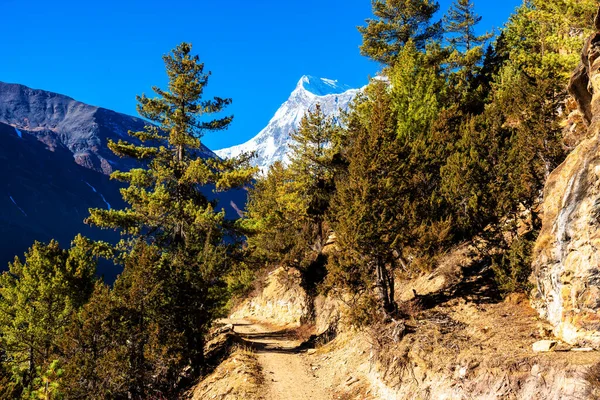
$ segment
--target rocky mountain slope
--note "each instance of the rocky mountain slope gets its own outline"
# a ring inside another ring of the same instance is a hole
[[[108,139],[116,140],[127,137],[127,130],[141,130],[146,123],[141,119],[79,102],[67,96],[14,84],[0,83],[0,268],[4,268],[16,255],[21,256],[35,240],[46,242],[55,237],[65,247],[78,232],[95,239],[115,241],[119,234],[88,227],[83,223],[89,208],[124,207],[119,191],[120,185],[107,177],[113,170],[126,170],[135,165],[131,160],[117,158],[107,147]],[[219,208],[224,208],[230,217],[235,217],[244,206],[246,199],[246,191],[239,190],[218,194]],[[113,268],[101,271],[109,280],[117,273]],[[203,148],[201,155],[205,157],[217,156],[207,148]],[[211,198],[217,197],[210,188],[205,188],[205,194]]]
[[[291,141],[290,133],[297,129],[302,118],[309,109],[319,102],[325,115],[331,115],[335,118],[339,117],[341,111],[346,110],[360,89],[353,89],[346,85],[341,84],[333,80],[308,76],[303,76],[288,99],[278,110],[267,126],[256,136],[244,144],[216,151],[217,155],[224,158],[234,157],[244,152],[257,152],[253,164],[265,170],[272,164],[277,161],[287,162],[289,149]]]
[[[76,163],[84,167],[107,174],[117,169],[127,169],[134,165],[128,160],[117,157],[105,146],[109,139],[116,140],[128,138],[127,132],[142,130],[147,123],[141,119],[79,102],[67,96],[42,90],[32,89],[22,85],[0,82],[0,122],[12,126],[25,134],[34,136],[51,150],[61,147],[71,152]],[[205,146],[202,153],[208,157],[215,155]]]

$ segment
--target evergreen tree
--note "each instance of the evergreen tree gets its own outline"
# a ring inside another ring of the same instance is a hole
[[[313,109],[309,110],[302,119],[297,131],[292,133],[293,145],[291,145],[290,165],[286,168],[280,163],[273,164],[266,176],[258,180],[250,195],[247,218],[244,222],[250,233],[248,242],[254,254],[273,263],[281,263],[295,266],[302,271],[307,291],[315,290],[314,281],[319,280],[323,269],[323,257],[322,250],[328,237],[329,229],[329,211],[331,199],[335,190],[334,178],[336,170],[341,167],[337,164],[339,148],[339,127],[332,118],[324,115],[319,104]]]
[[[341,250],[330,263],[328,280],[333,287],[346,287],[357,293],[371,293],[373,288],[380,310],[390,313],[395,309],[393,265],[397,262],[394,253],[397,236],[403,232],[398,230],[399,220],[404,216],[398,212],[399,203],[398,195],[401,188],[397,184],[402,177],[398,175],[398,167],[402,165],[402,155],[398,146],[396,121],[394,117],[392,100],[385,82],[373,82],[367,89],[367,98],[355,105],[355,110],[350,117],[348,135],[352,137],[353,143],[347,152],[349,164],[347,176],[337,181],[338,190],[335,199],[335,222],[334,227],[338,240],[338,246]]]
[[[453,102],[465,105],[468,111],[480,108],[476,105],[484,100],[483,93],[477,92],[475,85],[482,82],[473,81],[484,54],[483,46],[487,40],[491,38],[493,34],[476,35],[475,28],[482,18],[475,13],[474,6],[471,0],[455,0],[444,18],[444,29],[448,38],[450,54],[447,61],[449,68],[449,80],[455,94]]]
[[[123,251],[122,260],[142,240],[161,250],[161,259],[156,268],[163,268],[169,278],[159,282],[157,288],[169,306],[163,312],[172,313],[173,325],[168,327],[174,337],[180,335],[185,339],[185,358],[195,377],[202,371],[204,336],[211,322],[219,313],[227,294],[226,275],[231,265],[231,252],[236,250],[236,243],[225,243],[224,236],[232,226],[224,218],[224,212],[215,212],[214,205],[202,193],[201,188],[211,185],[219,191],[246,185],[256,170],[248,166],[249,156],[245,155],[235,159],[203,158],[201,138],[204,133],[226,129],[233,117],[210,119],[210,115],[221,113],[232,100],[217,97],[206,101],[202,97],[210,76],[197,56],[191,54],[191,45],[183,43],[163,58],[169,79],[168,90],[153,87],[157,97],[138,96],[138,111],[141,116],[154,123],[141,132],[130,132],[133,142],[109,142],[110,149],[121,157],[132,157],[145,163],[147,167],[112,173],[112,178],[130,184],[120,192],[129,206],[123,210],[109,210],[91,209],[87,223],[106,229],[119,229],[125,238],[118,248]],[[154,316],[157,325],[163,322]]]
[[[96,268],[92,243],[79,235],[74,240],[70,250],[62,250],[55,240],[46,245],[36,242],[25,255],[24,262],[16,258],[14,262],[9,264],[9,270],[0,276],[0,346],[6,358],[3,364],[12,371],[13,381],[22,387],[24,396],[28,396],[36,387],[36,379],[42,379],[41,373],[50,367],[51,362],[58,358],[58,341],[63,334],[73,313],[86,302],[92,290]]]
[[[444,18],[444,31],[451,36],[448,39],[451,47],[467,53],[475,47],[480,46],[492,36],[490,34],[480,35],[475,34],[475,26],[481,21],[482,17],[477,15],[474,9],[474,3],[470,0],[454,0],[450,8]]]
[[[591,32],[594,26],[593,22],[597,9],[597,2],[593,0],[526,0],[510,18],[504,30],[506,45],[510,52],[510,61],[516,68],[530,77],[554,77],[560,81],[561,90],[566,90],[565,84],[570,78],[571,73],[578,63],[583,41]]]
[[[398,66],[391,69],[390,76],[392,87],[393,102],[398,124],[398,138],[407,141],[414,141],[427,135],[441,108],[441,100],[444,90],[444,84],[433,68],[429,68],[426,56],[422,55],[410,40],[398,57]]]
[[[84,305],[78,313],[74,314],[59,344],[64,361],[64,376],[63,381],[66,397],[70,399],[111,399],[126,398],[127,392],[126,377],[122,376],[129,371],[126,364],[127,358],[122,356],[119,350],[118,338],[122,333],[119,322],[124,320],[116,311],[117,307],[116,303],[109,287],[101,282],[97,282],[89,301]]]
[[[299,216],[293,213],[298,207],[289,207],[287,190],[289,178],[289,172],[281,162],[275,162],[268,170],[264,176],[259,176],[250,191],[247,206],[247,211],[244,219],[241,223],[248,234],[248,246],[254,257],[262,262],[273,263],[293,264],[295,260],[301,259],[301,254],[297,251],[303,245],[299,245],[300,238],[295,228]]]
[[[336,144],[339,128],[335,123],[332,117],[325,116],[318,103],[313,110],[309,110],[300,123],[299,129],[291,135],[292,140],[289,171],[290,175],[290,191],[294,193],[300,207],[301,223],[307,223],[313,232],[312,239],[312,249],[319,253],[327,238],[327,230],[325,223],[332,195],[334,191],[334,181],[335,169],[334,156],[339,149]]]
[[[429,41],[438,39],[441,34],[441,22],[431,23],[431,19],[439,9],[439,4],[432,0],[372,0],[372,8],[375,19],[367,19],[367,26],[357,27],[363,38],[363,42],[360,49],[361,54],[385,65],[392,65],[403,48],[411,39],[419,50],[423,50]]]

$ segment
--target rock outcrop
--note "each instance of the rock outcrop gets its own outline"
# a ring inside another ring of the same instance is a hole
[[[229,318],[234,319],[243,319],[248,318],[263,321],[268,321],[279,325],[288,326],[299,326],[309,318],[310,309],[309,304],[309,298],[301,284],[301,274],[297,269],[280,267],[270,273],[265,282],[265,287],[261,290],[259,290],[257,295],[249,298],[236,308]]]
[[[600,348],[600,32],[596,32],[587,40],[582,53],[582,62],[575,72],[570,84],[570,92],[575,99],[588,127],[587,137],[579,143],[562,164],[550,175],[546,184],[542,209],[543,226],[535,248],[532,278],[535,284],[533,305],[554,327],[555,335],[569,344]]]

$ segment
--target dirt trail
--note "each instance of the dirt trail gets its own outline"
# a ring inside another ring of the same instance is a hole
[[[257,323],[246,320],[230,320],[226,323],[234,324],[235,331],[241,335],[255,350],[258,359],[262,367],[267,391],[265,400],[330,400],[332,396],[319,380],[317,374],[305,360],[305,355],[299,351],[300,342],[296,340],[293,331],[273,328]]]

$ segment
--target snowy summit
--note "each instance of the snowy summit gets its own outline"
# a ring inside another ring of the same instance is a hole
[[[351,88],[334,80],[309,76],[303,76],[288,99],[279,109],[266,127],[255,137],[243,144],[215,151],[219,157],[226,158],[234,157],[243,152],[256,151],[256,157],[253,161],[253,165],[258,166],[264,171],[277,160],[286,163],[290,160],[288,156],[291,142],[290,134],[297,129],[302,118],[307,111],[319,103],[324,113],[336,117],[343,111],[347,109],[349,104],[360,90]]]

